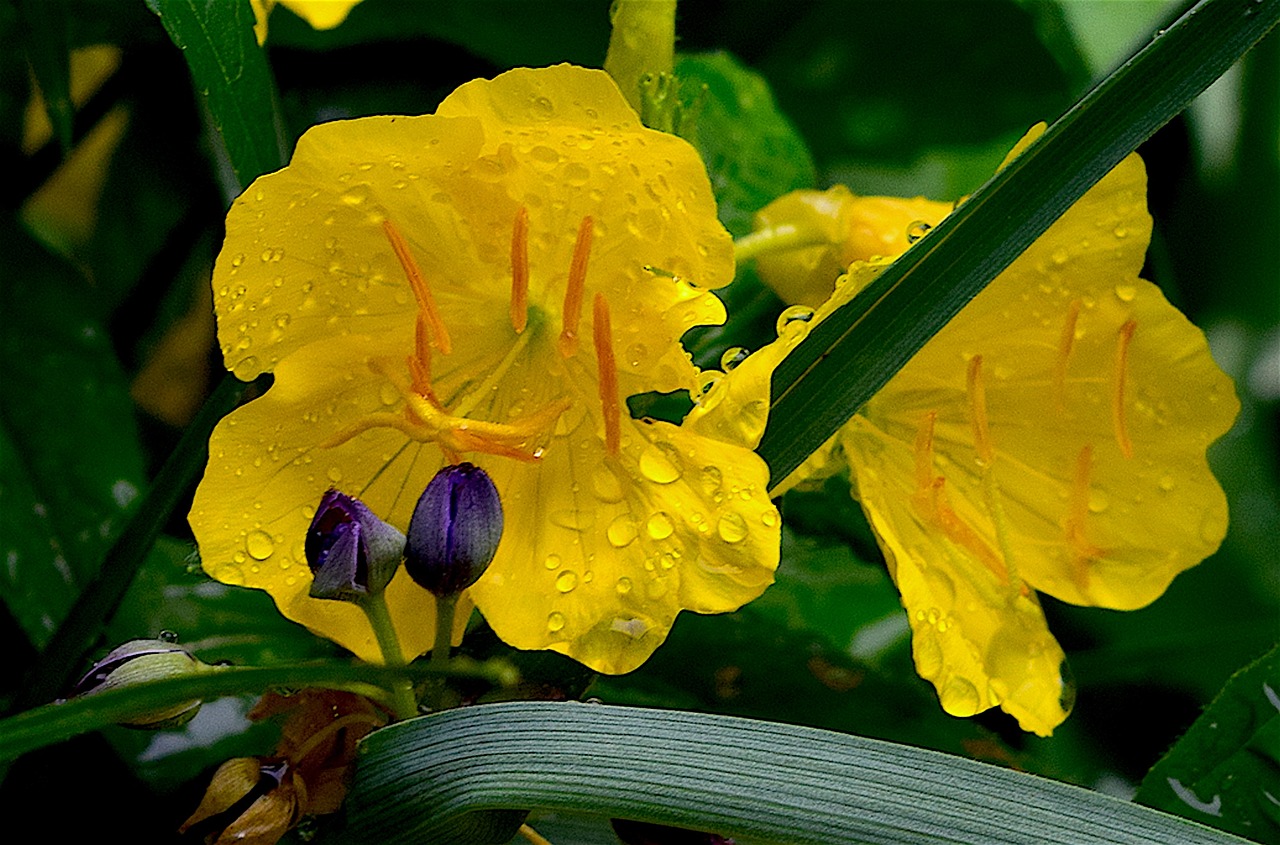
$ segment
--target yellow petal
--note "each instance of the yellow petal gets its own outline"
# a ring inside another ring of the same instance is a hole
[[[865,419],[857,417],[839,434],[854,474],[858,497],[867,514],[900,593],[913,633],[913,655],[918,673],[936,687],[943,709],[955,716],[970,716],[997,705],[1016,718],[1023,729],[1047,736],[1069,713],[1074,692],[1065,678],[1064,654],[1049,632],[1034,593],[1022,591],[1017,582],[1002,582],[985,560],[997,554],[989,538],[977,536],[977,526],[986,518],[980,503],[953,492],[944,493],[943,506],[954,512],[941,517],[959,521],[945,529],[927,500],[922,502],[914,483],[916,455],[913,442],[881,432]]]
[[[281,4],[308,22],[314,29],[323,30],[335,28],[343,22],[351,11],[362,0],[277,0]]]
[[[765,490],[769,473],[763,461],[747,449],[705,438],[669,424],[624,421],[622,454],[608,458],[599,439],[582,437],[569,425],[559,436],[570,440],[569,448],[549,447],[540,465],[500,463],[489,469],[504,499],[505,535],[488,573],[469,591],[498,635],[519,649],[555,649],[601,672],[618,673],[634,670],[660,645],[681,609],[710,614],[732,611],[759,595],[772,582],[779,555],[780,520]]]

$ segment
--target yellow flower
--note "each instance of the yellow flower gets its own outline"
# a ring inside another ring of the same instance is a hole
[[[264,43],[267,37],[269,16],[277,3],[287,8],[305,20],[316,30],[325,30],[334,28],[343,23],[353,7],[359,4],[362,0],[249,0],[255,16],[255,34],[260,45]]]
[[[605,73],[561,65],[463,84],[429,116],[368,118],[316,126],[301,139],[290,166],[257,180],[233,206],[213,280],[220,338],[227,366],[244,380],[273,370],[274,387],[224,420],[212,435],[210,463],[190,516],[207,572],[219,580],[268,589],[283,613],[373,661],[379,659],[372,632],[357,607],[311,599],[302,543],[314,508],[330,485],[360,499],[403,531],[418,497],[437,469],[463,455],[489,472],[503,499],[506,529],[493,564],[468,593],[500,637],[518,648],[558,650],[602,672],[627,672],[660,645],[680,609],[711,613],[734,610],[771,584],[779,547],[779,518],[766,493],[767,467],[743,442],[711,438],[686,427],[631,419],[622,400],[633,393],[693,389],[700,375],[678,342],[688,327],[724,321],[723,305],[708,291],[733,277],[732,242],[718,222],[707,176],[694,150],[682,140],[644,128]],[[406,654],[417,655],[430,648],[433,600],[401,571],[388,587],[387,600]]]
[[[1205,460],[1205,448],[1229,428],[1239,408],[1232,384],[1212,361],[1204,337],[1150,283],[1138,278],[1151,233],[1142,161],[1133,154],[1096,185],[914,357],[784,488],[832,461],[845,462],[909,614],[917,671],[933,683],[947,712],[962,717],[999,705],[1026,730],[1047,736],[1068,714],[1073,696],[1061,649],[1047,629],[1035,590],[1072,604],[1137,609],[1158,598],[1174,577],[1215,551],[1227,528],[1226,501]],[[821,320],[863,288],[889,260],[949,213],[950,204],[886,198],[855,198],[846,194],[785,199],[793,206],[769,209],[775,221],[796,218],[796,206],[839,208],[843,236],[826,247],[856,261],[813,319]],[[771,366],[799,341],[804,329],[784,333],[764,354],[754,373],[726,378],[738,401],[766,390]],[[793,269],[788,279],[797,298],[806,297],[805,269]],[[809,247],[807,267],[820,265],[822,247]]]

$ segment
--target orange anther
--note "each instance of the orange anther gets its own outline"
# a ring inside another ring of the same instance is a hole
[[[430,343],[445,354],[449,354],[452,350],[450,337],[442,320],[431,292],[406,242],[390,220],[384,220],[382,224],[385,233],[404,271],[422,314],[430,331]]]
[[[599,394],[604,422],[606,451],[611,457],[617,457],[620,451],[620,406],[615,355],[613,350],[610,313],[607,301],[602,293],[596,293],[593,302],[593,339],[597,358]]]
[[[1129,348],[1136,329],[1136,321],[1130,318],[1120,329],[1118,334],[1113,373],[1112,413],[1115,438],[1125,458],[1132,458],[1134,454],[1126,423],[1125,402],[1127,361]]]
[[[591,216],[584,216],[580,225],[572,256],[564,302],[562,331],[559,340],[559,349],[563,357],[569,358],[576,353],[578,345],[578,335],[589,255],[593,238],[593,220]]]
[[[1081,307],[1081,300],[1075,299],[1069,304],[1067,314],[1059,340],[1058,352],[1054,367],[1052,388],[1054,401],[1056,409],[1060,411],[1065,410],[1065,383],[1070,357],[1074,348],[1076,328]]]
[[[990,466],[995,457],[994,450],[989,434],[984,381],[982,371],[982,355],[974,355],[970,360],[967,371],[967,389],[975,446],[983,465]]]
[[[425,398],[438,408],[444,409],[433,391],[431,369],[432,360],[427,334],[427,328],[423,317],[420,312],[417,318],[415,328],[415,355],[406,358],[410,373],[413,390],[419,395]]]
[[[510,316],[512,324],[517,334],[522,333],[527,325],[527,308],[529,277],[528,238],[528,215],[527,208],[522,206],[517,214],[513,227],[511,247],[512,282],[510,306]]]

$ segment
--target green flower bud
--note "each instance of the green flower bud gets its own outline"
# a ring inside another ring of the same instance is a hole
[[[183,647],[163,639],[141,639],[128,642],[114,649],[101,659],[80,679],[71,692],[72,697],[90,695],[139,683],[167,678],[199,674],[212,668],[196,658]],[[120,723],[129,727],[158,730],[179,727],[193,718],[201,705],[200,700],[191,700],[138,714]]]

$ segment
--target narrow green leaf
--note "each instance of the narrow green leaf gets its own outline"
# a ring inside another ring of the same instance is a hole
[[[714,715],[572,703],[524,702],[456,709],[394,725],[367,737],[347,806],[352,840],[384,843],[498,843],[513,835],[528,809],[541,809],[648,821],[739,837],[818,845],[864,843],[1109,843],[1238,843],[1243,840],[1168,815],[1079,788],[935,752],[814,729]]]
[[[1236,674],[1180,741],[1149,771],[1136,796],[1138,802],[1263,842],[1280,843],[1280,646]]]
[[[248,0],[147,0],[148,5],[160,18],[175,45],[181,49],[191,71],[196,88],[225,144],[236,177],[242,188],[258,176],[281,168],[285,159],[282,125],[276,106],[274,86],[265,55],[257,43],[253,28],[254,16]]]
[[[1280,20],[1280,0],[1203,0],[1063,116],[1035,143],[884,272],[862,294],[816,327],[776,371],[770,422],[758,449],[779,482],[833,433],[959,311],[1076,200],[1132,150],[1185,107]]]
[[[269,689],[311,687],[353,690],[376,698],[393,681],[407,676],[415,680],[441,675],[479,679],[502,685],[514,682],[508,664],[455,660],[442,669],[420,664],[396,668],[337,661],[323,663],[268,667],[225,667],[215,672],[189,677],[169,678],[45,705],[0,721],[0,761],[12,760],[27,752],[123,721],[132,716],[193,699],[209,700],[223,696],[259,693]]]

